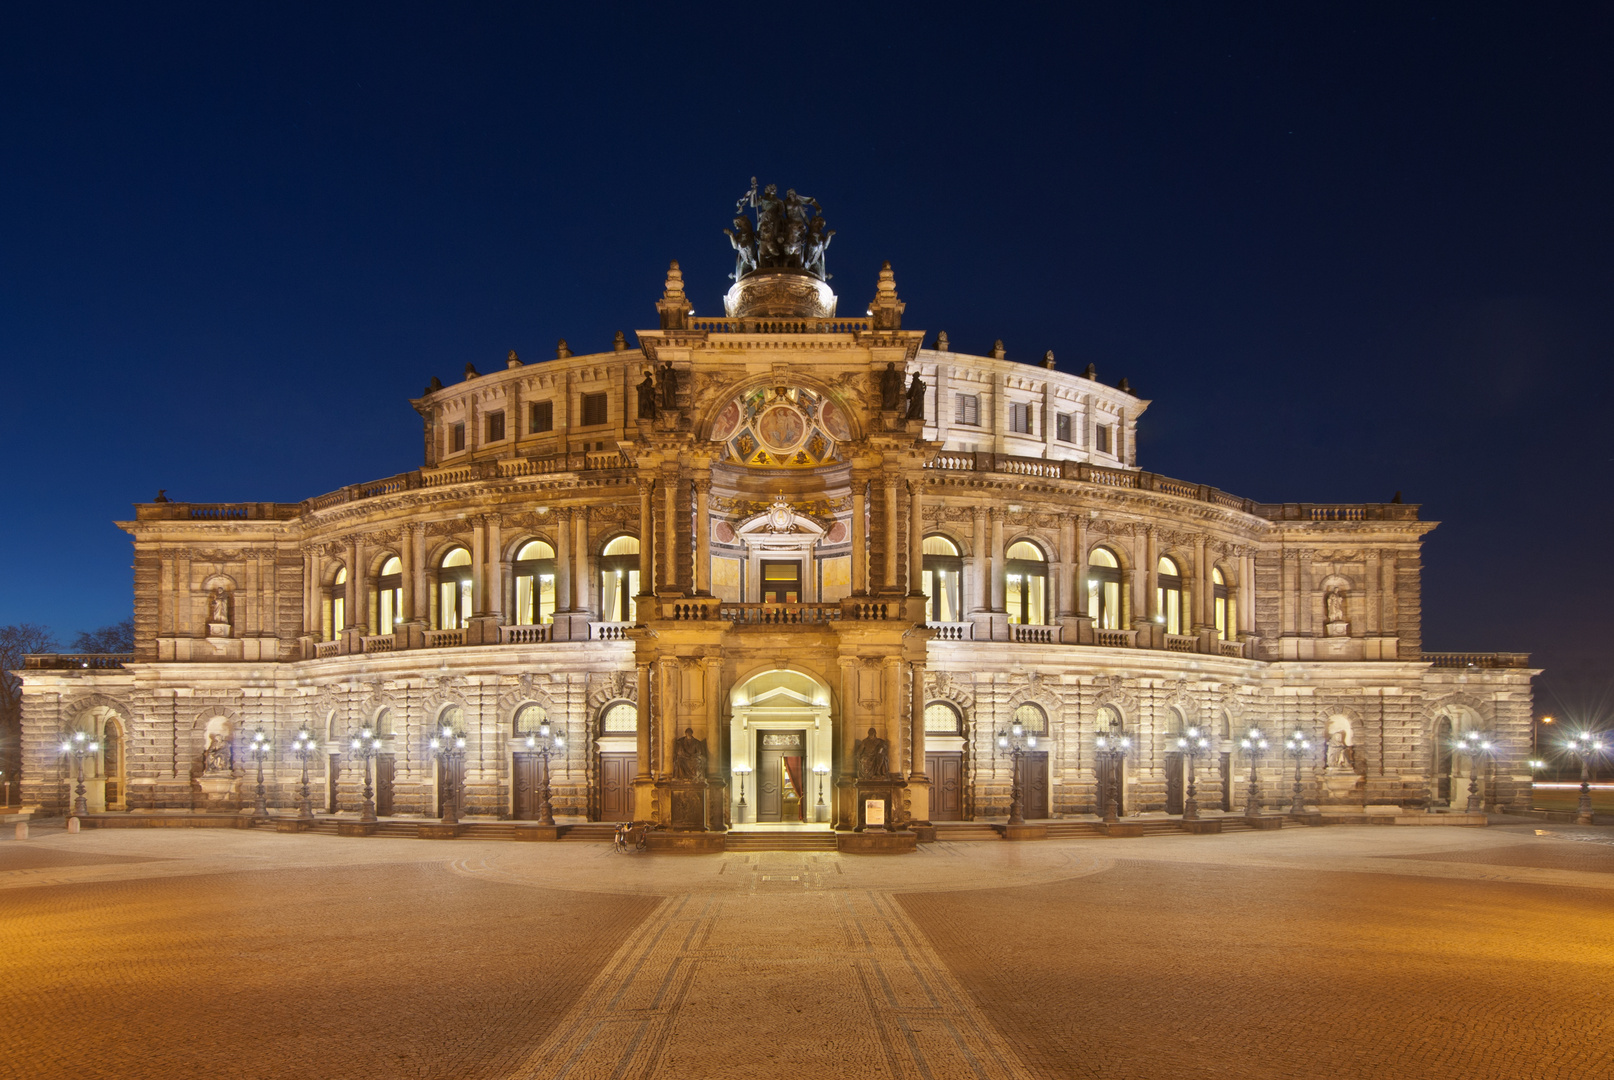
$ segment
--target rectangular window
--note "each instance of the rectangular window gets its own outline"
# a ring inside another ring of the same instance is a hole
[[[607,397],[606,393],[586,393],[581,396],[581,422],[583,426],[603,425],[608,422]]]
[[[1111,452],[1111,426],[1101,424],[1096,427],[1095,438],[1095,451],[1106,454]]]
[[[975,395],[957,394],[956,401],[955,423],[974,426],[979,426],[979,396]]]
[[[541,433],[553,430],[553,402],[549,401],[533,402],[530,407],[530,422],[529,433]]]
[[[1064,442],[1072,442],[1072,415],[1068,413],[1058,413],[1056,417],[1056,440]]]
[[[463,451],[465,448],[465,426],[464,422],[460,422],[453,425],[451,429],[450,447],[451,451]]]
[[[503,441],[505,434],[505,413],[501,410],[487,414],[486,420],[486,441],[490,443]]]
[[[1009,407],[1009,427],[1012,432],[1027,434],[1032,434],[1031,421],[1031,413],[1029,404],[1023,403],[1011,403]]]

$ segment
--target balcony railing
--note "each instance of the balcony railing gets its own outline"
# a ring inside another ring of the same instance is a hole
[[[531,644],[546,643],[551,640],[551,625],[508,625],[499,627],[499,640],[501,644]]]
[[[1118,648],[1131,648],[1135,647],[1137,632],[1133,630],[1120,630],[1098,629],[1095,632],[1095,642],[1099,647]]]
[[[1198,638],[1193,636],[1168,634],[1164,636],[1167,651],[1186,653],[1198,652]]]
[[[589,622],[589,639],[604,641],[622,641],[629,640],[628,632],[636,624],[624,622]]]
[[[720,605],[718,619],[745,625],[785,625],[818,624],[841,621],[843,608],[840,603],[778,604],[754,603],[725,603]]]
[[[750,317],[738,318],[716,317],[692,317],[688,320],[689,330],[700,333],[753,334],[782,334],[827,333],[850,334],[870,331],[872,327],[872,318],[825,318],[817,319]]]
[[[365,636],[361,638],[363,653],[376,653],[391,652],[395,650],[396,641],[395,635],[387,635]]]
[[[1423,652],[1422,659],[1437,669],[1510,669],[1529,668],[1529,653],[1479,653]]]
[[[969,623],[929,622],[926,625],[935,632],[932,640],[941,641],[964,641],[973,639],[973,624]]]
[[[26,670],[97,670],[120,669],[133,658],[133,653],[86,653],[82,654],[33,654],[25,657],[24,666]]]
[[[466,631],[462,628],[452,629],[428,630],[423,631],[424,642],[426,647],[459,647],[465,645]]]
[[[1019,643],[1036,644],[1056,644],[1060,642],[1061,630],[1060,626],[1025,625],[1011,624],[1009,628],[1012,640]]]
[[[327,658],[342,655],[342,642],[338,640],[315,643],[315,658]]]

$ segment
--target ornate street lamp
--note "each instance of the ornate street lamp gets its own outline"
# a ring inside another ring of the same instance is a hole
[[[1256,818],[1261,816],[1258,766],[1261,757],[1269,747],[1268,739],[1260,729],[1252,727],[1246,736],[1241,739],[1240,744],[1250,759],[1250,781],[1245,814],[1246,818]]]
[[[749,815],[749,808],[746,800],[745,787],[745,777],[752,772],[752,766],[745,764],[737,764],[732,766],[732,772],[740,776],[740,785],[739,800],[736,810],[737,823],[747,823]]]
[[[1465,811],[1469,813],[1481,812],[1483,808],[1478,791],[1478,776],[1482,759],[1494,752],[1494,743],[1492,737],[1487,733],[1475,730],[1464,731],[1454,743],[1454,750],[1467,756],[1470,762],[1470,779],[1468,789],[1468,796]]]
[[[256,729],[249,745],[248,749],[256,761],[257,776],[256,781],[256,805],[252,817],[254,821],[267,820],[268,816],[264,775],[264,760],[269,754],[272,748],[272,744],[261,728]]]
[[[550,775],[550,756],[552,752],[564,752],[565,738],[554,730],[546,718],[535,732],[528,732],[521,736],[529,752],[537,754],[542,762],[542,773],[539,792],[539,824],[549,826],[554,825],[551,800]],[[463,735],[459,739],[459,746],[463,748]]]
[[[363,797],[360,821],[368,823],[376,821],[372,775],[372,761],[380,753],[382,746],[381,739],[367,726],[350,738],[350,748],[353,753],[363,759],[365,767]]]
[[[443,796],[443,807],[440,820],[445,824],[456,825],[459,806],[461,771],[461,764],[465,755],[466,739],[464,732],[445,723],[439,734],[430,740],[429,747],[438,758],[440,781],[448,787]],[[552,817],[545,823],[553,824]]]
[[[77,731],[62,742],[60,749],[63,755],[71,755],[76,763],[77,776],[76,795],[72,817],[82,817],[88,815],[87,796],[83,760],[86,753],[93,754],[99,752],[99,743],[89,738],[87,732]]]
[[[825,802],[823,792],[824,779],[830,770],[828,764],[821,762],[814,765],[813,770],[818,779],[818,795],[815,810],[815,822],[823,823],[829,821],[828,808]]]
[[[1597,734],[1587,731],[1582,731],[1571,736],[1565,744],[1565,749],[1579,759],[1581,767],[1581,780],[1576,823],[1588,825],[1593,823],[1590,787],[1590,765],[1593,760],[1605,752],[1606,748]]]
[[[1104,810],[1104,822],[1109,823],[1118,822],[1119,810],[1119,787],[1121,783],[1121,766],[1133,747],[1132,739],[1117,732],[1096,734],[1094,742],[1095,748],[1101,760],[1114,765],[1115,772]]]
[[[1184,820],[1198,820],[1199,816],[1195,770],[1195,762],[1199,757],[1207,755],[1211,752],[1211,743],[1205,733],[1198,727],[1189,727],[1177,741],[1178,749],[1186,755],[1188,763],[1188,788],[1182,816]]]
[[[1027,733],[1022,722],[1014,721],[1007,731],[1000,731],[997,736],[998,748],[1010,750],[1012,765],[1011,803],[1008,821],[1009,825],[1024,825],[1021,768],[1023,754],[1029,749],[1035,749],[1037,742],[1036,735]]]
[[[1301,770],[1302,762],[1311,755],[1312,743],[1305,733],[1297,729],[1285,739],[1284,751],[1294,760],[1294,772],[1293,793],[1290,814],[1298,816],[1304,813],[1302,793]]]
[[[309,759],[317,753],[318,749],[316,741],[306,729],[300,729],[293,742],[293,751],[301,761],[301,803],[298,817],[304,821],[313,821],[313,816],[311,805],[309,779]]]

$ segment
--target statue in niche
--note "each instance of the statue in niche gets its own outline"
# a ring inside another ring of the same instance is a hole
[[[638,418],[642,420],[654,420],[657,415],[657,393],[654,378],[650,370],[645,368],[643,381],[638,385]]]
[[[893,411],[901,408],[903,381],[901,372],[895,371],[894,362],[888,362],[887,367],[880,375],[881,410]]]
[[[704,740],[694,737],[692,728],[687,727],[684,734],[674,742],[673,773],[674,780],[685,781],[701,780],[706,778],[708,766],[708,751]]]
[[[229,596],[225,589],[221,586],[214,589],[210,605],[210,622],[217,624],[229,624]]]
[[[228,773],[232,771],[232,761],[230,732],[226,727],[214,728],[210,727],[206,735],[207,740],[203,755],[204,773]]]
[[[1345,594],[1343,589],[1335,588],[1326,593],[1324,600],[1326,621],[1330,623],[1342,623],[1346,621]]]
[[[907,390],[907,400],[906,419],[913,420],[924,420],[924,404],[926,385],[918,372],[914,372]]]
[[[889,745],[886,739],[878,737],[875,728],[870,727],[867,738],[857,741],[854,749],[857,777],[861,780],[888,779],[890,774],[889,757]]]
[[[1358,761],[1355,747],[1348,742],[1348,732],[1342,729],[1336,729],[1331,735],[1327,745],[1325,765],[1328,769],[1344,772],[1363,772],[1366,770],[1358,768]]]
[[[676,397],[678,386],[678,374],[671,362],[665,362],[660,370],[661,407],[670,410],[676,408]]]

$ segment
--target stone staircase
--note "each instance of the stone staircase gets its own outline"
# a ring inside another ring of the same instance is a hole
[[[724,837],[724,850],[730,853],[772,851],[825,851],[832,852],[837,850],[836,834],[829,831],[798,831],[794,830],[760,831],[729,831]]]

